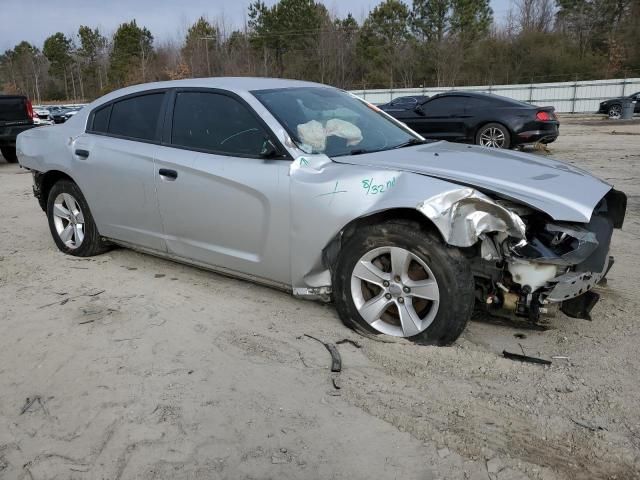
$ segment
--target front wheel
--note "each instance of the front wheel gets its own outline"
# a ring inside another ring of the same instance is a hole
[[[476,144],[482,146],[503,149],[503,148],[508,149],[511,145],[510,133],[506,127],[497,123],[490,123],[485,125],[479,129],[476,135]]]
[[[0,152],[5,159],[8,163],[17,163],[18,159],[17,158],[16,148],[14,147],[0,147]]]
[[[447,247],[434,234],[424,231],[418,223],[396,221],[360,228],[341,249],[334,275],[334,296],[337,310],[342,320],[348,327],[369,333],[408,338],[422,344],[446,345],[456,340],[464,329],[473,311],[474,299],[474,283],[469,264],[457,249]]]
[[[47,204],[47,214],[50,230],[57,247],[64,253],[75,256],[84,257],[96,255],[104,252],[108,249],[108,245],[101,238],[94,221],[85,198],[77,185],[69,180],[61,180],[54,184],[49,193]]]

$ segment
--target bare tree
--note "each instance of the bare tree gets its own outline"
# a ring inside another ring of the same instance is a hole
[[[553,0],[516,0],[516,7],[517,11],[515,20],[520,30],[524,32],[532,31],[537,32],[548,32],[552,30],[554,21],[555,11]]]

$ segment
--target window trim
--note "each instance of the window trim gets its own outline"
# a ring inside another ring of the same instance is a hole
[[[140,91],[118,97],[97,106],[90,112],[85,132],[89,134],[138,142],[159,145],[161,144],[162,134],[166,114],[168,97],[167,93],[171,89],[163,88]],[[161,105],[156,126],[156,131],[152,140],[123,135],[118,135],[107,132],[98,132],[93,130],[93,126],[95,115],[97,111],[108,107],[110,109],[107,130],[110,125],[113,105],[118,102],[134,98],[160,93],[164,94]]]
[[[196,152],[209,154],[231,158],[245,158],[263,160],[280,160],[291,161],[294,159],[268,125],[258,114],[255,110],[244,98],[232,91],[217,88],[199,87],[177,87],[172,89],[167,96],[167,105],[162,133],[161,145],[167,147]],[[242,154],[232,154],[228,152],[222,151],[178,145],[172,143],[173,124],[175,107],[179,93],[198,93],[217,94],[229,97],[237,101],[248,110],[249,114],[255,119],[268,137],[275,146],[278,151],[279,155],[269,158],[258,155]]]

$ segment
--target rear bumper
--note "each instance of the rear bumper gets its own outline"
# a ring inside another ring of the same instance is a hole
[[[515,138],[515,144],[521,145],[519,144],[538,143],[551,143],[557,139],[559,135],[559,130],[557,126],[554,130],[534,130],[522,132],[518,133]]]

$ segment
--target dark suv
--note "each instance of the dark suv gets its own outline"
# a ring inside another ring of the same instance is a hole
[[[18,134],[35,126],[34,121],[34,114],[31,102],[27,97],[18,95],[0,95],[0,151],[7,162],[12,163],[17,163],[16,148],[16,138]]]

